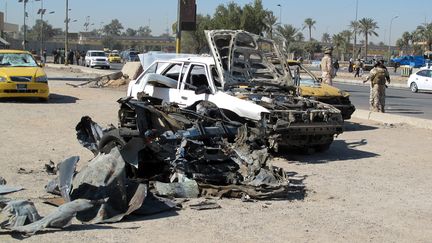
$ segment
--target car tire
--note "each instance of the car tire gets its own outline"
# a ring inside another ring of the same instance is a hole
[[[44,103],[48,102],[49,100],[49,98],[38,98],[39,102]]]
[[[414,82],[412,82],[410,86],[410,88],[413,93],[417,93],[418,91],[418,87],[416,83]]]
[[[126,146],[126,141],[121,137],[118,129],[114,129],[105,133],[101,139],[98,145],[99,151],[103,153],[108,154],[114,147],[118,147],[121,149],[125,144]]]

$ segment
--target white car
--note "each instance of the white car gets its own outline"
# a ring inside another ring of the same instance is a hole
[[[208,41],[213,53],[213,57],[191,55],[167,60],[159,59],[153,62],[137,79],[130,82],[128,88],[127,95],[139,99],[141,93],[158,98],[167,103],[177,103],[180,108],[200,110],[208,104],[216,106],[226,119],[260,129],[262,133],[274,147],[285,145],[289,147],[322,150],[326,150],[333,141],[334,136],[343,132],[343,121],[340,111],[332,106],[318,101],[312,100],[295,95],[296,88],[293,84],[291,73],[285,59],[279,52],[272,41],[244,31],[223,30],[219,31],[206,31]],[[231,59],[231,63],[226,62]]]
[[[425,90],[432,91],[432,69],[421,69],[415,73],[411,74],[407,82],[407,86],[411,89],[411,91],[415,93],[419,91],[420,90]]]
[[[85,65],[88,67],[94,68],[95,67],[99,67],[107,69],[110,69],[110,64],[108,58],[105,53],[104,51],[98,50],[88,50],[85,57]]]

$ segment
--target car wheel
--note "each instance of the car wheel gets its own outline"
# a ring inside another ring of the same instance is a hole
[[[49,98],[38,98],[39,102],[45,103],[48,102]]]
[[[101,139],[98,145],[99,151],[106,154],[110,152],[114,147],[117,147],[122,148],[126,143],[126,141],[121,137],[118,129],[114,129],[105,133]]]
[[[417,93],[418,91],[418,87],[416,83],[414,82],[412,82],[410,86],[410,88],[413,93]]]

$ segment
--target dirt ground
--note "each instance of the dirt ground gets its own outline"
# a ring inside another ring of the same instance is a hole
[[[304,200],[243,202],[237,199],[222,199],[217,201],[221,208],[207,211],[195,211],[187,207],[179,211],[164,213],[148,217],[132,218],[119,223],[99,225],[81,225],[77,222],[63,231],[49,229],[25,240],[29,242],[226,242],[371,242],[426,242],[432,240],[432,188],[429,183],[432,179],[432,157],[431,153],[432,131],[413,128],[403,125],[385,125],[355,120],[346,123],[346,132],[339,136],[327,152],[313,155],[290,155],[285,158],[274,158],[275,164],[307,176],[305,180],[308,192]],[[79,155],[81,168],[92,156],[91,152],[81,147],[75,137],[75,126],[83,115],[89,115],[101,125],[117,124],[117,99],[124,95],[124,90],[80,88],[72,88],[59,81],[50,83],[53,99],[48,103],[0,101],[0,132],[2,136],[0,150],[0,175],[6,179],[9,185],[22,185],[26,190],[8,195],[13,199],[31,199],[43,216],[54,208],[43,203],[41,197],[50,196],[44,192],[44,185],[53,177],[44,172],[44,164],[51,160],[57,163],[70,156]],[[21,239],[18,235],[0,234],[0,242],[13,242]]]

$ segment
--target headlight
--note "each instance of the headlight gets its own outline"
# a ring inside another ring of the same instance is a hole
[[[42,76],[36,77],[36,80],[34,81],[38,82],[47,83],[48,82],[47,77],[45,74],[44,76]]]
[[[6,80],[6,78],[1,76],[0,77],[0,82],[5,82]]]

